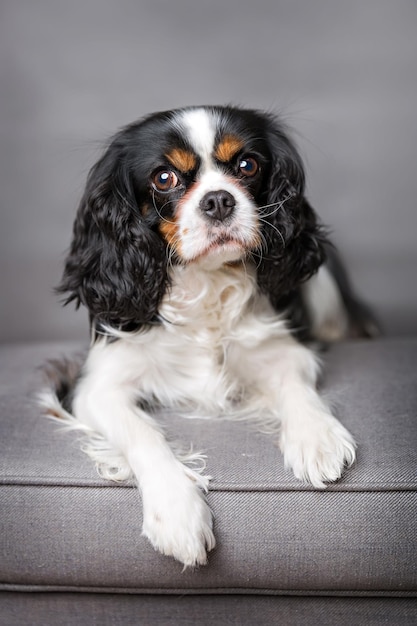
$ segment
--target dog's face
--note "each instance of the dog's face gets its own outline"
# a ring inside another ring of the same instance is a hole
[[[165,241],[172,261],[182,263],[199,263],[205,267],[215,268],[225,263],[239,261],[261,246],[262,239],[260,225],[262,217],[262,182],[267,171],[271,156],[264,139],[259,136],[256,126],[248,122],[249,114],[198,108],[170,113],[164,119],[152,118],[137,128],[137,155],[143,143],[153,147],[140,157],[140,166],[132,168],[133,182],[139,209],[149,226],[156,229]]]
[[[225,107],[195,107],[155,114],[120,131],[90,174],[74,227],[74,236],[60,291],[69,293],[69,299],[87,306],[93,319],[131,329],[156,319],[159,305],[169,282],[169,265],[195,263],[210,271],[229,263],[253,262],[257,268],[259,288],[268,293],[274,305],[315,271],[323,259],[322,236],[313,211],[304,198],[304,176],[301,160],[279,121],[261,112]]]

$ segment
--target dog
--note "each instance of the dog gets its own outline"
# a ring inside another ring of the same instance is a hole
[[[181,457],[167,441],[154,413],[156,408],[191,416],[265,420],[271,426],[287,467],[300,479],[319,489],[340,478],[344,469],[355,461],[355,439],[334,416],[316,390],[320,363],[309,341],[330,341],[377,334],[376,322],[367,308],[356,296],[324,227],[306,198],[303,162],[283,123],[270,113],[228,106],[196,106],[152,114],[118,131],[90,173],[74,224],[73,237],[58,293],[89,310],[92,342],[83,364],[67,361],[49,364],[50,389],[41,396],[47,412],[89,435],[86,450],[107,479],[122,480],[133,474],[143,501],[143,532],[155,549],[189,567],[206,564],[207,554],[215,547],[211,512],[204,497],[210,479],[191,463],[204,457],[194,452]]]

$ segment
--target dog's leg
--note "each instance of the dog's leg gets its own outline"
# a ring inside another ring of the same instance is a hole
[[[193,566],[206,563],[206,552],[214,547],[215,541],[212,529],[212,515],[200,489],[208,484],[206,479],[179,461],[175,456],[154,419],[138,407],[135,400],[135,386],[130,378],[132,373],[128,360],[123,362],[114,353],[119,347],[108,346],[103,349],[98,348],[99,354],[94,354],[97,347],[93,347],[84,369],[84,374],[77,388],[73,403],[73,411],[76,418],[104,436],[110,444],[125,456],[137,480],[143,500],[143,533],[157,550],[178,560],[186,566]],[[113,354],[106,355],[107,350]]]
[[[353,464],[355,457],[355,443],[351,435],[332,414],[316,390],[318,371],[317,361],[313,353],[304,346],[293,344],[287,347],[287,355],[279,366],[280,374],[280,390],[278,402],[281,423],[280,444],[286,465],[291,467],[296,477],[310,482],[318,488],[323,488],[326,482],[331,482],[339,479],[345,466]]]
[[[311,337],[317,340],[326,342],[339,341],[348,336],[349,330],[349,316],[347,312],[339,289],[336,281],[325,265],[322,265],[316,274],[305,283],[302,288],[303,299],[307,308],[310,325]]]
[[[301,288],[302,299],[301,306],[305,305],[310,328],[310,338],[326,342],[338,341],[347,337],[355,337],[371,338],[378,337],[381,333],[381,326],[371,309],[357,295],[352,285],[346,269],[337,250],[332,245],[326,245],[327,262],[321,266],[316,274],[305,283]]]
[[[326,483],[339,479],[345,466],[352,464],[355,458],[355,443],[351,435],[332,414],[316,390],[319,367],[316,357],[312,351],[289,337],[281,339],[275,339],[250,350],[249,360],[244,358],[240,349],[240,371],[256,388],[256,396],[261,405],[276,418],[280,425],[280,445],[286,465],[291,468],[297,478],[309,482],[318,488],[324,488]]]

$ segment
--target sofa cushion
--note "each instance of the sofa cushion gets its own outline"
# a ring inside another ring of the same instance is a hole
[[[212,478],[208,500],[215,517],[216,548],[210,555],[208,566],[184,572],[180,563],[156,553],[141,535],[142,517],[140,495],[131,483],[113,484],[100,478],[88,457],[80,449],[80,436],[43,417],[32,397],[41,385],[41,372],[35,368],[47,359],[77,351],[81,347],[74,343],[3,346],[0,350],[0,509],[1,539],[0,579],[4,590],[80,591],[118,593],[231,593],[417,596],[415,523],[417,507],[417,338],[345,343],[333,346],[323,357],[326,366],[322,390],[347,428],[353,433],[358,443],[358,460],[339,482],[320,492],[299,482],[284,467],[280,451],[269,436],[258,433],[248,424],[219,420],[164,418],[168,434],[208,453],[207,472]]]

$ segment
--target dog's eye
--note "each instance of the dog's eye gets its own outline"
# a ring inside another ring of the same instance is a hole
[[[158,170],[152,177],[152,186],[159,191],[169,191],[177,186],[179,181],[177,175],[173,171],[167,170]]]
[[[242,175],[246,177],[253,177],[257,173],[258,169],[258,164],[256,160],[252,157],[245,157],[240,160],[239,165],[239,169]]]

